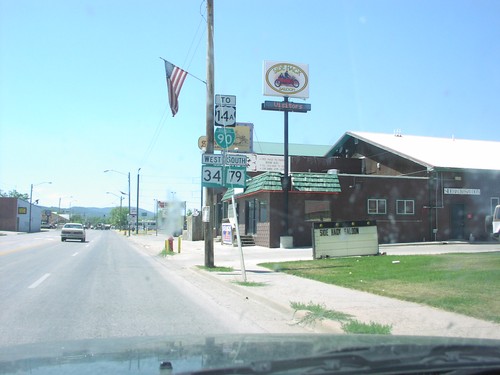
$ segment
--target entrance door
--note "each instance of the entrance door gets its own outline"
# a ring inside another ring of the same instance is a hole
[[[464,204],[455,204],[451,206],[451,238],[460,240],[465,239],[464,228],[465,230],[465,211]]]
[[[246,223],[245,230],[246,228],[245,234],[249,235],[257,233],[256,232],[256,201],[254,200],[248,200],[250,201],[246,201]]]

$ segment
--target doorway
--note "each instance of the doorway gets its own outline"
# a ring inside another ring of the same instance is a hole
[[[464,235],[465,225],[465,204],[452,204],[451,207],[451,239],[456,239],[461,240],[465,239],[465,233]]]

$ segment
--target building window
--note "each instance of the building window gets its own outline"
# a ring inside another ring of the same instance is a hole
[[[305,200],[305,221],[331,221],[331,216],[330,205],[329,201],[325,201]]]
[[[386,214],[387,212],[386,204],[386,200],[384,199],[368,199],[368,214]]]
[[[268,221],[268,202],[266,201],[259,201],[259,210],[258,221],[262,223]]]
[[[414,200],[396,200],[396,211],[398,215],[413,215],[415,214],[414,205]]]

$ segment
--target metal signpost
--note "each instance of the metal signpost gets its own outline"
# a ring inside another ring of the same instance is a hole
[[[264,61],[264,95],[269,96],[279,96],[284,98],[283,102],[269,101],[262,103],[261,110],[284,111],[284,174],[282,184],[284,195],[284,239],[293,240],[289,227],[289,204],[288,193],[291,187],[291,179],[289,175],[288,150],[288,112],[295,112],[305,113],[311,110],[311,105],[306,103],[302,104],[289,101],[289,97],[295,97],[305,99],[309,97],[309,78],[308,65],[300,64],[294,64],[286,62],[280,62]],[[286,247],[293,247],[292,244],[287,243]]]

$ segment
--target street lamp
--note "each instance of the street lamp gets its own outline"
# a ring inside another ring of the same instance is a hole
[[[123,193],[121,194],[128,195],[128,217],[130,217],[131,200],[130,191],[131,193],[130,184],[130,172],[128,172],[128,194]],[[119,174],[126,175],[125,173],[110,169],[106,170],[105,169],[104,173],[110,172],[114,172]],[[130,224],[129,220],[127,220],[128,230],[128,236],[130,236]]]
[[[43,182],[36,184],[31,184],[30,191],[29,213],[29,224],[28,233],[31,233],[32,219],[32,204],[33,188],[34,186],[38,186],[46,183],[47,184],[52,184],[52,182],[45,181],[47,182]]]
[[[59,201],[58,210],[57,215],[58,213],[57,220],[57,226],[59,226],[59,221],[61,213],[61,202],[62,198],[70,198],[70,199],[74,197],[72,196],[68,196],[66,197],[59,197]]]

